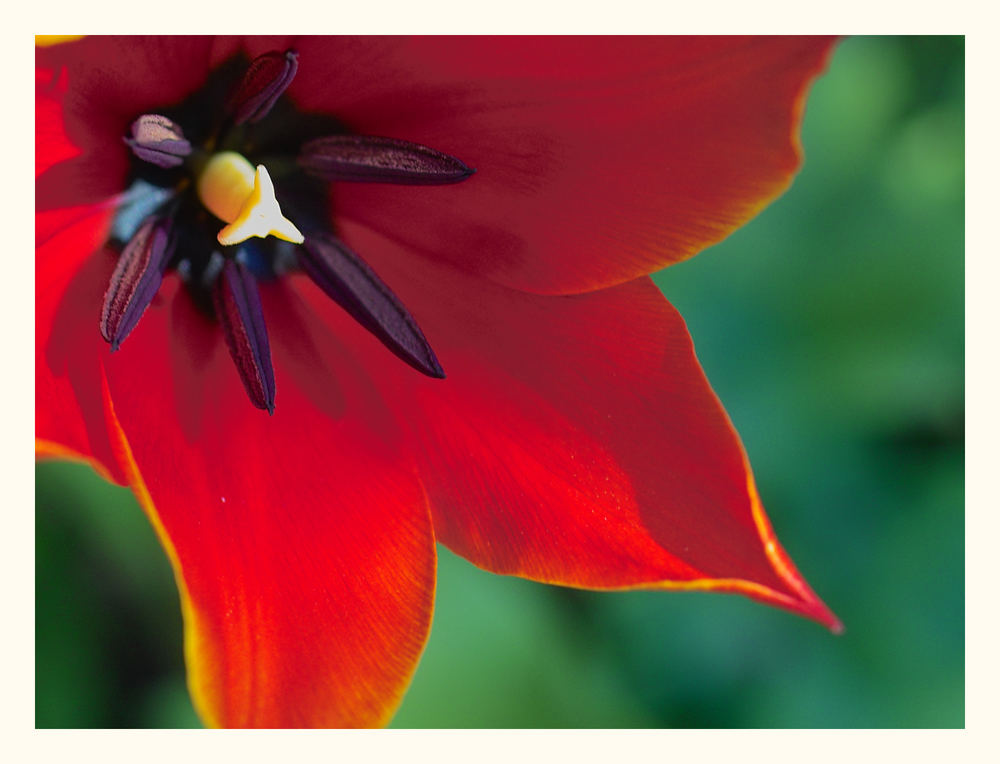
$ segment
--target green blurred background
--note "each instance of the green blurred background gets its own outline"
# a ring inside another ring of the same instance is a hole
[[[964,726],[964,220],[964,39],[937,38],[854,38],[843,41],[808,102],[804,133],[807,163],[791,191],[728,241],[654,278],[686,318],[703,364],[746,444],[772,524],[805,576],[847,625],[846,635],[836,638],[811,622],[736,597],[701,593],[591,593],[549,587],[485,573],[442,549],[435,621],[426,653],[393,727],[954,727]],[[82,466],[46,462],[36,468],[36,723],[38,727],[198,727],[184,684],[181,622],[173,574],[131,493],[106,484]]]

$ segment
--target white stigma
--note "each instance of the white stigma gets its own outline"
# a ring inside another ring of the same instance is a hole
[[[283,215],[274,194],[274,186],[266,169],[262,164],[255,168],[241,154],[228,151],[216,154],[211,158],[197,179],[197,193],[204,206],[221,220],[229,224],[219,231],[217,238],[221,245],[230,246],[251,238],[272,236],[295,243],[302,243],[304,238],[300,231]]]

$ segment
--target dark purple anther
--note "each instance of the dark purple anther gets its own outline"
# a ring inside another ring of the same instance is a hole
[[[367,264],[335,237],[328,235],[306,236],[304,244],[296,249],[300,264],[309,277],[326,293],[400,358],[424,374],[437,378],[444,378],[445,374],[434,353],[413,317],[388,287]]]
[[[154,114],[146,114],[141,116],[132,123],[131,130],[132,137],[123,139],[139,158],[163,168],[179,167],[192,150],[189,142],[185,139],[181,128],[165,116]]]
[[[432,185],[457,183],[470,177],[475,171],[454,157],[421,145],[391,138],[345,135],[317,138],[303,145],[298,158],[298,164],[310,174],[327,180],[390,183],[410,185]]]
[[[104,339],[111,344],[111,350],[115,351],[134,328],[159,289],[171,252],[169,245],[169,222],[150,218],[144,222],[122,251],[105,295],[100,324],[100,329]]]
[[[255,123],[267,115],[277,100],[288,87],[296,74],[298,66],[298,54],[292,50],[283,52],[273,51],[257,57],[250,65],[239,86],[231,97],[228,105],[236,126],[247,122]]]
[[[213,302],[232,357],[251,401],[256,408],[265,409],[273,415],[275,394],[274,376],[267,334],[257,285],[253,276],[246,267],[232,259],[227,259],[222,271],[213,288]]]

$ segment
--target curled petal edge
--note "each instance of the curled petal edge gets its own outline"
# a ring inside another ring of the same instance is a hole
[[[698,578],[680,581],[651,581],[628,586],[616,586],[602,587],[590,585],[579,587],[570,582],[555,580],[544,580],[535,576],[530,576],[531,580],[553,585],[559,585],[598,591],[638,591],[642,590],[689,591],[705,591],[738,594],[768,605],[780,608],[818,622],[836,635],[844,634],[845,628],[843,623],[815,593],[804,580],[779,542],[761,503],[747,457],[743,456],[747,478],[747,489],[751,504],[752,516],[767,558],[776,573],[798,597],[792,596],[751,580],[739,578]]]
[[[768,559],[777,573],[799,596],[800,600],[792,600],[787,604],[783,602],[777,602],[780,606],[814,619],[822,624],[835,634],[842,634],[845,630],[842,622],[811,589],[797,570],[787,554],[778,542],[776,536],[764,510],[754,481],[748,460],[745,453],[743,459],[747,476],[747,489],[751,502],[752,515]],[[748,586],[743,593],[757,600],[757,595],[753,590],[753,585],[749,582],[742,582]],[[768,593],[775,594],[766,587],[761,587]]]
[[[85,464],[89,466],[103,479],[112,484],[118,484],[106,466],[96,459],[85,455],[73,449],[56,442],[42,438],[35,438],[35,451],[36,459],[49,460],[61,460]]]
[[[224,726],[212,714],[203,688],[207,674],[204,668],[203,654],[199,642],[198,615],[191,602],[183,576],[178,555],[160,519],[133,455],[131,447],[115,413],[105,372],[102,366],[102,391],[106,420],[113,449],[131,488],[154,530],[168,558],[173,571],[178,590],[184,626],[184,655],[187,668],[187,684],[195,710],[207,727],[218,728]]]
[[[169,560],[177,586],[184,627],[184,654],[187,673],[187,686],[196,712],[207,728],[222,728],[227,725],[212,711],[211,694],[211,673],[206,656],[210,654],[200,635],[205,631],[199,625],[201,620],[188,592],[178,554],[164,527],[133,455],[132,449],[118,419],[111,396],[106,373],[102,366],[101,379],[104,413],[113,452],[125,476],[128,487],[132,490],[153,528]],[[115,482],[107,468],[96,460],[58,443],[45,439],[35,438],[36,458],[62,459],[91,465],[99,475],[110,482]],[[385,727],[395,714],[402,699],[401,692],[398,698],[384,706],[381,716],[372,721],[372,727]],[[424,646],[429,635],[430,619],[421,638]]]

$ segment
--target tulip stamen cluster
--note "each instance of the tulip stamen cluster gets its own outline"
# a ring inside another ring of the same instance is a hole
[[[290,148],[286,141],[270,139],[259,123],[275,110],[282,110],[279,136],[302,124],[313,125],[281,99],[298,71],[298,55],[293,51],[265,53],[253,60],[228,98],[220,123],[186,134],[183,126],[193,113],[204,113],[204,104],[137,116],[124,140],[138,161],[129,205],[123,205],[113,228],[113,242],[121,251],[105,296],[100,331],[115,352],[136,326],[169,271],[177,272],[197,305],[221,324],[230,353],[253,405],[274,413],[275,381],[258,283],[299,269],[402,360],[429,377],[444,378],[443,369],[413,315],[365,261],[329,230],[327,208],[330,181],[431,185],[452,184],[466,180],[475,172],[455,157],[418,144],[394,138],[352,135],[330,124],[330,134],[305,134]],[[228,224],[218,231],[218,219]]]

